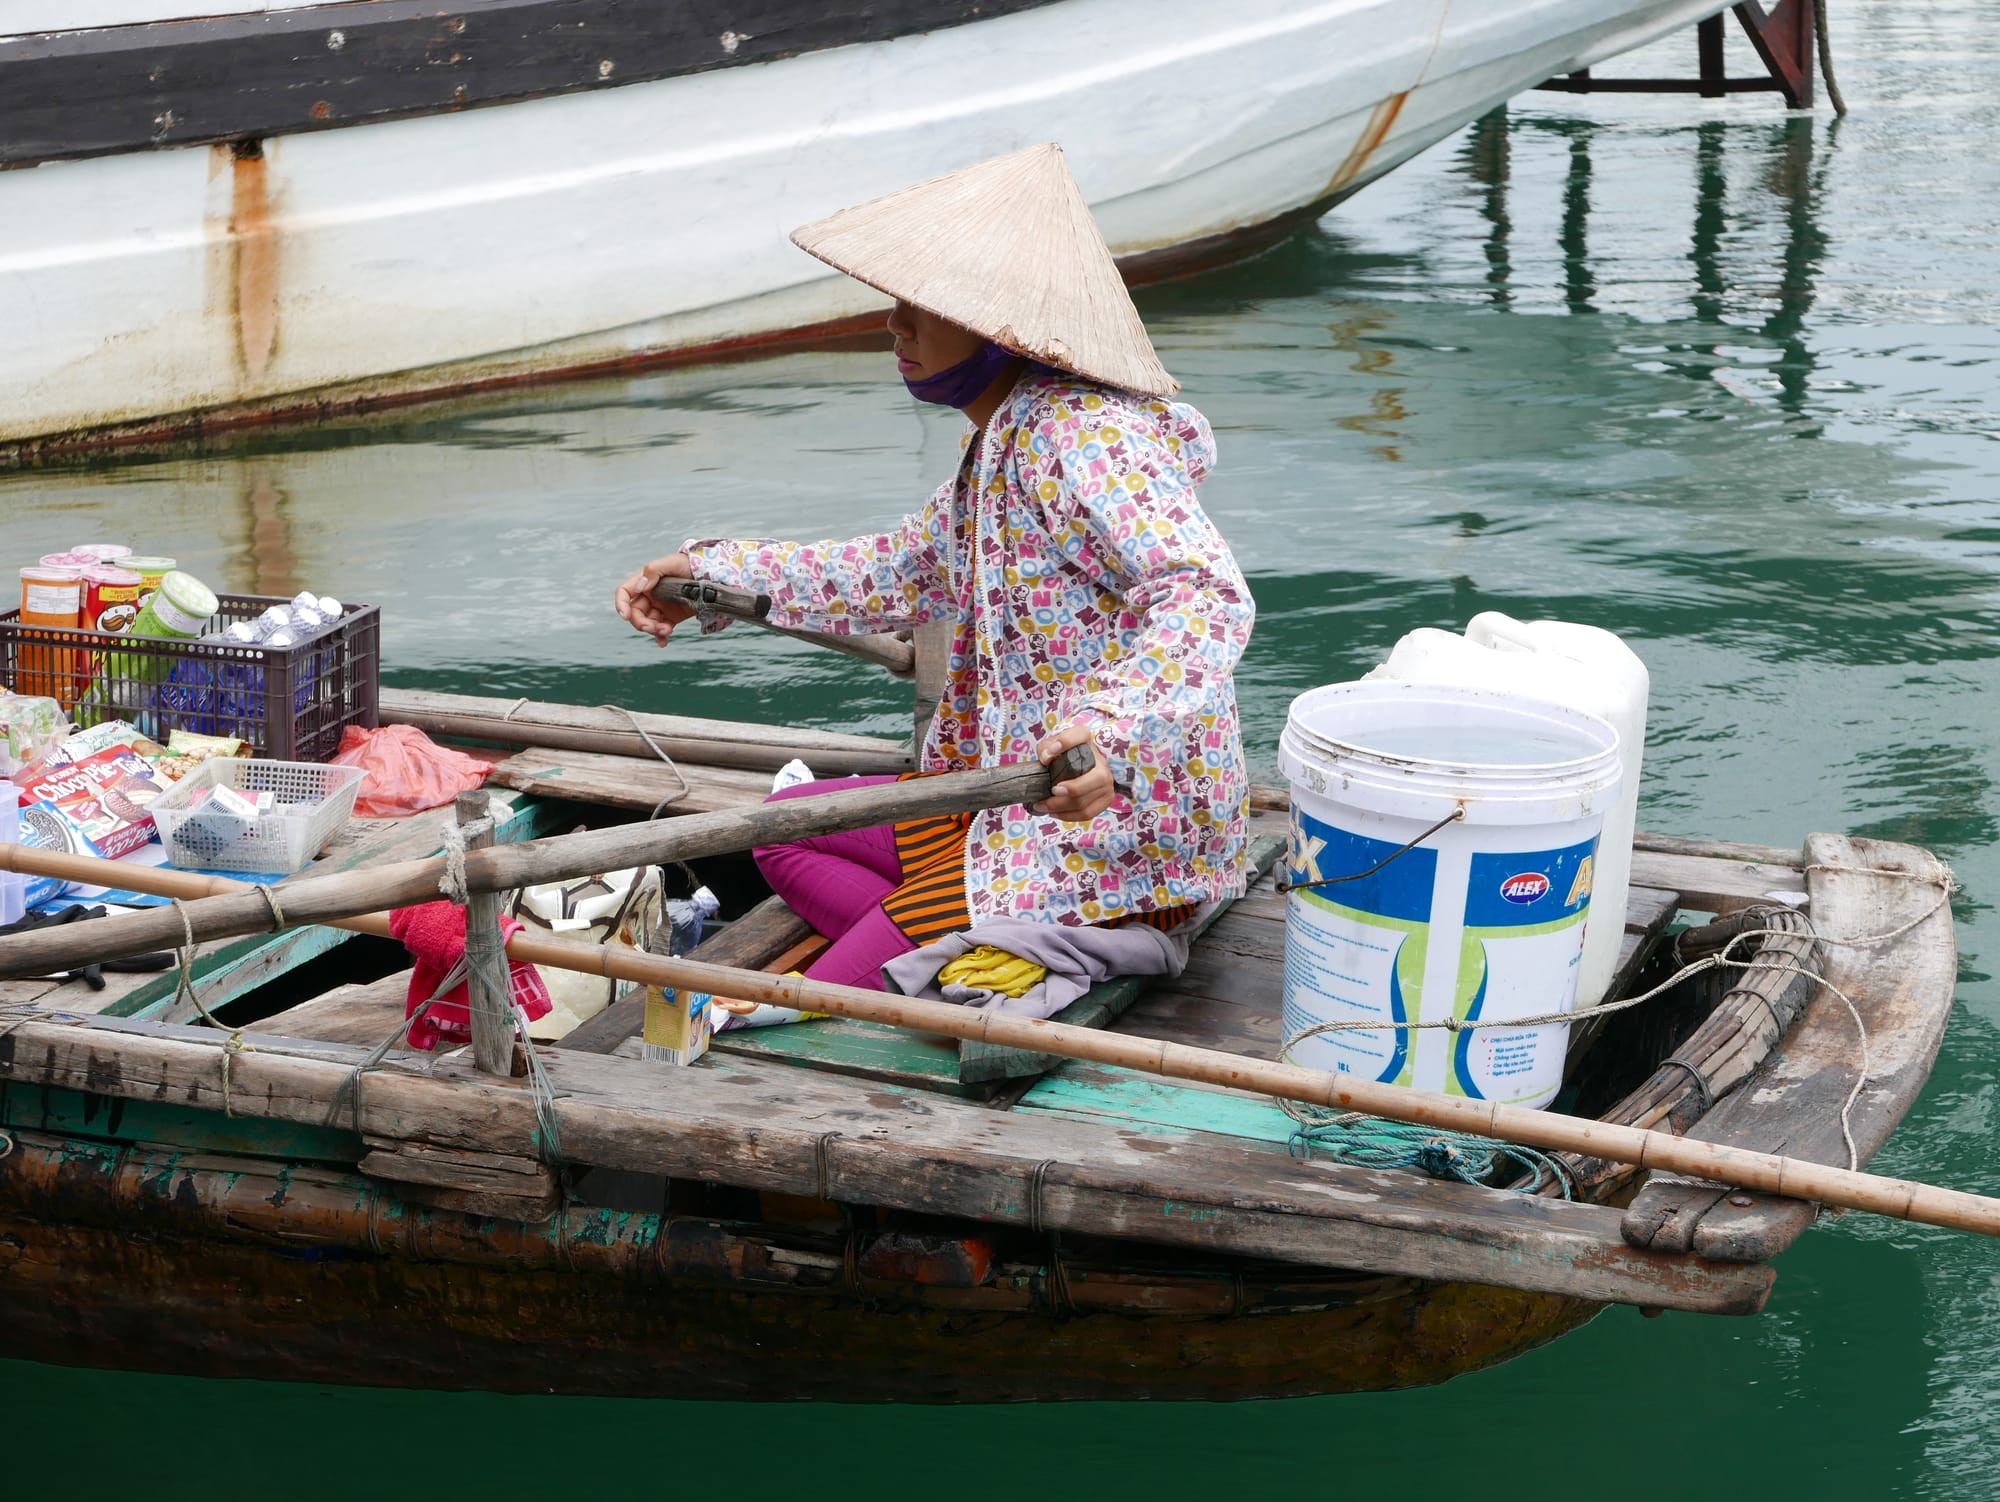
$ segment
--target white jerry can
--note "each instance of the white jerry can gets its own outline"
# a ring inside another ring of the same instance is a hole
[[[1386,662],[1367,674],[1367,678],[1497,690],[1580,710],[1609,722],[1619,734],[1622,778],[1618,804],[1605,814],[1595,865],[1591,909],[1579,971],[1576,1007],[1579,1012],[1603,1000],[1615,970],[1624,926],[1649,693],[1649,673],[1643,662],[1619,637],[1598,627],[1557,621],[1521,622],[1496,611],[1474,616],[1462,635],[1432,628],[1414,630],[1398,642]]]

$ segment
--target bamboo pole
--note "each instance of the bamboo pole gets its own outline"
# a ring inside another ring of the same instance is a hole
[[[1041,802],[1057,784],[1090,771],[1095,753],[1087,744],[1064,751],[1051,766],[1024,762],[801,797],[742,808],[586,831],[468,853],[465,859],[467,892],[502,891],[646,864],[661,864],[904,820]],[[197,942],[317,924],[436,898],[445,861],[435,858],[379,865],[322,877],[308,877],[268,889],[282,907],[282,923],[261,894],[254,890],[202,898],[177,909],[137,912],[0,937],[0,978],[54,973],[89,963],[178,946],[191,934]],[[22,847],[0,844],[0,870],[24,871]],[[130,886],[129,867],[119,864],[116,884]]]
[[[1767,1193],[2000,1238],[2000,1199],[1643,1129],[1362,1080],[1354,1076],[1241,1057],[1223,1052],[787,976],[783,977],[522,931],[505,946],[512,959],[639,983],[681,987],[954,1038],[1016,1048],[1500,1140],[1551,1151],[1568,1151]],[[225,879],[38,851],[26,851],[19,869],[93,883],[116,879],[131,889],[184,897],[238,887]],[[386,935],[387,919],[374,915],[346,918],[333,926]]]

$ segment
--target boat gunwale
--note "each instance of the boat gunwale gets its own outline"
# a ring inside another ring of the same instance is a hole
[[[728,21],[719,23],[711,7],[633,6],[626,0],[471,0],[443,13],[432,0],[334,0],[326,4],[22,33],[0,37],[0,125],[0,170],[130,153],[248,142],[650,83],[962,26],[1047,7],[1058,0],[872,0],[839,15],[806,0],[732,0]]]

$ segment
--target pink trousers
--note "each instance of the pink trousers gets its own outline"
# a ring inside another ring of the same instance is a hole
[[[916,947],[883,911],[882,900],[898,886],[902,874],[892,825],[756,848],[753,857],[770,887],[807,923],[834,942],[804,971],[809,978],[882,991],[880,967],[889,960]],[[768,801],[896,781],[892,775],[810,781],[773,794]]]

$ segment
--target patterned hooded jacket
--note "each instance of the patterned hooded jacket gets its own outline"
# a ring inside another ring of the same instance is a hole
[[[1111,806],[1087,822],[1065,822],[1018,806],[975,814],[966,843],[966,902],[974,923],[1005,916],[1078,924],[1241,893],[1248,789],[1231,673],[1251,633],[1255,605],[1227,546],[1201,509],[1194,490],[1214,462],[1214,441],[1206,420],[1188,404],[1144,398],[1036,365],[1019,381],[956,476],[891,532],[837,543],[697,540],[682,545],[696,577],[770,594],[772,623],[832,633],[875,633],[941,620],[955,621],[946,685],[919,765],[933,771],[1035,759],[1040,740],[1077,720],[1090,721],[1120,791]]]

